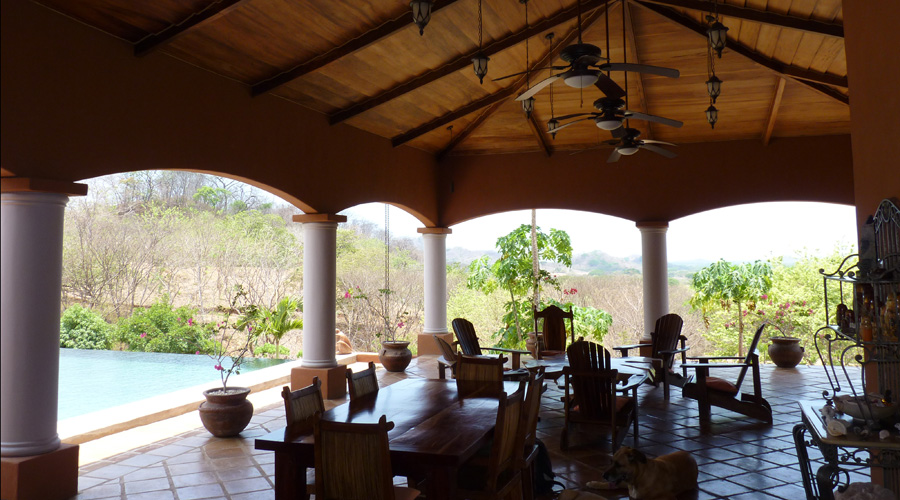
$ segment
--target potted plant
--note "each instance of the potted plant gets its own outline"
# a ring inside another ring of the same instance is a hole
[[[796,337],[788,336],[782,328],[770,322],[769,326],[773,327],[781,333],[781,335],[769,336],[768,356],[778,367],[785,368],[794,368],[799,364],[803,357],[805,350],[799,343],[800,339]]]
[[[201,420],[205,428],[216,437],[229,437],[238,435],[249,423],[253,414],[253,404],[246,399],[252,389],[244,387],[231,387],[227,385],[229,377],[233,374],[240,374],[240,369],[245,357],[249,353],[258,336],[251,321],[246,320],[253,317],[252,313],[245,314],[243,318],[232,324],[231,315],[236,309],[238,300],[247,295],[239,285],[224,318],[216,326],[213,352],[209,355],[215,362],[214,369],[219,370],[222,386],[204,391],[205,402],[201,403],[199,410]]]

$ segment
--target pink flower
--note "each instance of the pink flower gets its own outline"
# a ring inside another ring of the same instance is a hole
[[[214,366],[214,370],[215,369],[219,371],[224,371],[224,369],[220,364],[219,366],[218,364]]]
[[[253,328],[253,326],[252,325],[248,325],[248,332],[252,332]]]
[[[808,312],[808,314],[813,314],[814,311],[811,309],[809,309]]]
[[[763,294],[760,298],[762,299],[760,300],[767,300],[768,296],[767,294]]]
[[[200,351],[198,350],[194,353],[198,355],[200,354]]]
[[[401,321],[402,322],[399,322],[397,326],[400,328],[404,327],[405,325],[405,323]]]
[[[191,326],[193,325],[193,321],[192,318],[189,318],[188,321],[188,325]]]
[[[147,336],[146,332],[142,332],[144,333],[141,333],[140,338],[145,338]]]
[[[350,292],[348,291],[349,292],[345,292],[344,297],[345,298],[350,298],[351,296]]]

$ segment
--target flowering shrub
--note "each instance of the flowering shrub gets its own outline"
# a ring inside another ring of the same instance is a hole
[[[261,332],[255,326],[254,322],[258,316],[256,306],[241,303],[247,301],[247,294],[241,285],[235,285],[235,293],[230,302],[229,306],[224,313],[223,319],[215,325],[213,351],[207,355],[215,361],[214,369],[219,371],[222,384],[222,392],[227,391],[227,381],[232,374],[240,374],[240,368],[247,354],[251,353],[252,348],[258,339]],[[236,311],[243,314],[236,320],[232,320],[232,315]]]
[[[129,351],[162,352],[188,354],[193,354],[197,352],[207,353],[212,351],[213,343],[211,338],[213,331],[213,326],[195,320],[198,311],[184,306],[174,309],[166,295],[147,309],[137,309],[131,316],[119,319],[112,339]]]

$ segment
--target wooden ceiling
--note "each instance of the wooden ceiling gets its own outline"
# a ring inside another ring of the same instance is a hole
[[[719,0],[717,9],[729,31],[724,57],[715,60],[716,74],[724,81],[716,127],[712,129],[705,119],[707,67],[705,17],[714,4],[707,0],[580,0],[529,0],[527,27],[524,6],[519,0],[483,0],[483,48],[491,59],[485,83],[479,84],[469,60],[478,50],[478,0],[436,0],[432,17],[422,36],[412,23],[408,2],[349,0],[159,0],[147,3],[128,0],[39,0],[44,5],[133,44],[136,58],[167,55],[247,85],[249,100],[266,92],[327,115],[332,126],[343,123],[439,156],[546,151],[574,151],[594,146],[611,137],[588,121],[568,127],[553,139],[545,130],[550,117],[592,111],[592,102],[603,95],[594,86],[580,91],[558,82],[552,86],[552,108],[549,88],[540,92],[530,121],[514,98],[528,85],[524,76],[495,82],[491,79],[526,69],[526,46],[531,69],[560,63],[559,50],[578,40],[577,14],[581,12],[583,41],[606,49],[608,24],[609,58],[679,69],[680,79],[630,73],[616,72],[610,76],[628,91],[628,109],[684,121],[680,129],[635,120],[630,123],[648,138],[678,143],[758,139],[765,144],[780,137],[849,134],[849,97],[840,0]],[[550,75],[544,70],[531,73],[530,84]],[[545,35],[555,33],[552,47]]]

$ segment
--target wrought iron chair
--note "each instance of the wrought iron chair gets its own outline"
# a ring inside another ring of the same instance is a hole
[[[348,382],[348,389],[350,402],[370,394],[377,393],[379,388],[377,377],[375,373],[376,368],[374,362],[369,362],[367,369],[354,373],[351,369],[347,369],[346,374]]]
[[[488,459],[486,465],[481,457],[475,457],[460,468],[457,478],[458,488],[456,498],[460,500],[467,499],[472,500],[491,499],[520,498],[522,494],[522,477],[519,467],[522,451],[520,430],[524,423],[522,414],[524,402],[525,382],[520,382],[518,390],[512,394],[500,393],[498,412]],[[460,369],[464,366],[465,357],[461,358]]]
[[[536,356],[538,360],[546,356],[560,355],[566,352],[567,339],[566,324],[568,319],[571,342],[575,343],[574,314],[571,309],[566,311],[552,304],[541,311],[534,308],[534,324],[536,340]]]
[[[665,400],[669,400],[669,385],[675,385],[682,388],[685,383],[690,381],[686,374],[686,369],[682,368],[683,375],[676,374],[673,367],[676,355],[681,353],[682,365],[686,362],[686,353],[689,348],[685,346],[687,338],[681,334],[684,320],[677,314],[671,313],[658,318],[651,336],[651,344],[637,344],[613,347],[613,349],[619,351],[623,357],[628,357],[629,350],[645,347],[651,347],[651,356],[655,361],[648,382],[656,387],[661,383],[663,384]],[[680,342],[681,348],[677,347]]]
[[[630,390],[635,394],[635,389],[641,382],[637,380],[626,386],[617,385],[618,371],[610,369],[610,353],[600,345],[580,339],[567,348],[568,365],[563,372],[566,378],[564,402],[565,422],[561,436],[560,445],[562,449],[568,449],[568,434],[571,423],[588,424],[600,429],[611,438],[612,452],[618,449],[627,433],[629,424],[633,424],[633,435],[636,446],[638,438],[637,403],[636,398],[632,396],[617,396],[617,392]]]
[[[315,491],[316,499],[331,500],[412,500],[421,493],[416,489],[394,486],[387,432],[394,427],[393,422],[388,422],[383,414],[377,424],[364,424],[326,421],[319,418],[315,418],[315,458],[316,476]]]
[[[452,321],[452,326],[457,339],[457,343],[463,355],[472,356],[484,356],[483,351],[489,351],[509,354],[512,361],[512,369],[504,376],[508,380],[525,380],[528,376],[527,370],[520,368],[520,358],[521,354],[529,354],[528,350],[520,350],[496,347],[481,347],[473,324],[469,321],[463,318],[457,318]]]
[[[709,424],[711,417],[711,406],[724,408],[772,424],[773,420],[771,406],[762,395],[760,378],[759,359],[757,349],[760,338],[765,327],[769,323],[764,322],[758,327],[750,344],[745,358],[735,357],[717,357],[711,356],[691,357],[687,359],[701,361],[697,363],[689,363],[681,366],[696,371],[697,379],[695,383],[686,383],[682,390],[683,397],[694,399],[698,401],[700,419],[701,423]],[[708,376],[711,368],[740,368],[739,374],[735,383],[721,378]],[[740,388],[749,369],[752,373],[753,385],[753,393],[741,393]],[[709,362],[716,360],[735,360],[740,362],[734,363],[721,363]]]

